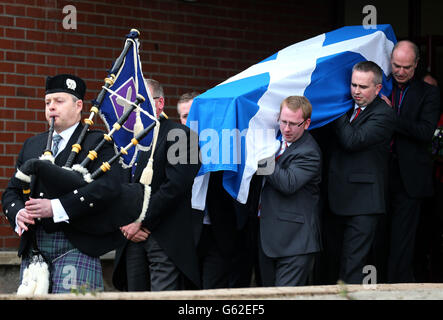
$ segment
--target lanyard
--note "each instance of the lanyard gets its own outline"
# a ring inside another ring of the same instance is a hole
[[[399,103],[397,107],[397,112],[399,115],[400,111],[400,108],[407,91],[409,88],[409,86],[408,86],[404,88],[400,91]],[[395,106],[395,101],[397,88],[395,88],[395,92],[393,92],[391,100],[392,106]]]

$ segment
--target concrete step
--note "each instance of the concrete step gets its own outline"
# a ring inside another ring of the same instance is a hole
[[[360,285],[348,285],[344,284],[325,286],[287,287],[223,289],[183,291],[145,292],[108,292],[80,294],[68,294],[46,295],[30,297],[18,296],[14,294],[0,294],[0,300],[116,300],[226,300],[443,300],[443,284],[429,283],[421,283],[419,284],[378,284],[371,287]]]

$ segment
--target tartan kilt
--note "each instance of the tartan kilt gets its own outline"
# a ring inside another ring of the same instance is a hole
[[[102,268],[100,258],[88,256],[77,249],[71,244],[62,231],[58,231],[53,233],[46,233],[41,226],[37,225],[35,232],[38,246],[44,257],[49,261],[50,279],[50,293],[69,293],[76,288],[79,292],[104,291]],[[28,266],[30,261],[29,257],[24,257],[21,264],[20,277],[20,283],[21,281],[24,269]]]

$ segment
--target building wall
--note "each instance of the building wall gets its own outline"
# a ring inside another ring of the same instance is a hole
[[[192,90],[203,92],[239,72],[289,45],[333,29],[334,23],[335,1],[321,0],[311,1],[273,0],[199,0],[195,2],[179,0],[129,0],[81,1],[39,0],[3,0],[0,5],[0,193],[5,189],[8,180],[15,172],[14,166],[22,144],[28,137],[47,129],[43,102],[45,77],[59,73],[73,73],[86,80],[88,89],[85,101],[85,113],[91,107],[90,101],[95,98],[113,61],[121,52],[126,34],[133,28],[140,30],[142,68],[146,77],[154,78],[163,84],[166,97],[166,113],[176,119],[176,101],[182,93]],[[5,217],[0,215],[0,250],[15,249],[18,245],[18,241]],[[63,9],[67,4],[75,7],[77,29],[64,29],[63,20],[71,24],[75,21],[68,19],[73,11],[63,13]],[[99,120],[95,126],[103,128]]]

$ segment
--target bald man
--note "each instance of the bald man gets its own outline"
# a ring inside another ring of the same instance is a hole
[[[414,282],[412,263],[414,252],[415,238],[422,199],[433,194],[432,173],[432,162],[428,148],[437,125],[440,111],[440,94],[438,88],[430,85],[414,76],[419,59],[419,48],[409,40],[397,42],[391,56],[391,61],[393,81],[393,90],[390,97],[381,97],[395,110],[395,123],[393,139],[391,143],[390,172],[389,181],[390,203],[390,242],[388,264],[388,282],[392,283],[409,282]]]

